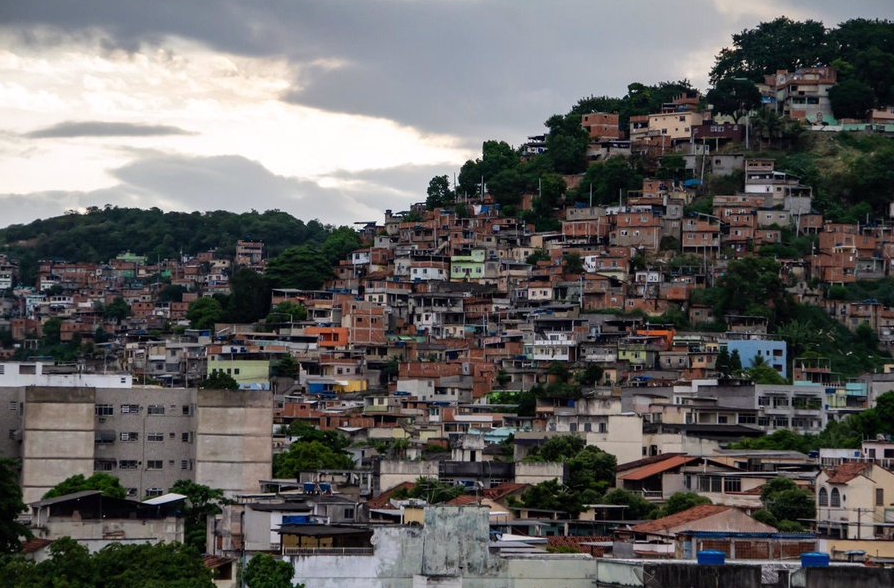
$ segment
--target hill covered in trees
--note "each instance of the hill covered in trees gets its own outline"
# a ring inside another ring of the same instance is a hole
[[[27,279],[34,276],[37,261],[43,259],[99,263],[106,261],[125,251],[147,256],[151,259],[176,258],[180,253],[193,254],[216,247],[222,254],[233,254],[238,239],[255,239],[264,241],[269,256],[273,257],[290,247],[306,244],[323,244],[332,230],[316,220],[305,222],[279,210],[262,212],[236,213],[221,211],[197,212],[164,212],[158,208],[144,209],[107,207],[90,207],[85,214],[73,213],[0,229],[0,250],[19,262],[22,278]]]

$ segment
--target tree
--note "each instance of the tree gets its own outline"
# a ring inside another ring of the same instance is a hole
[[[718,81],[712,89],[708,91],[706,98],[709,103],[713,105],[716,112],[727,115],[732,116],[737,124],[742,116],[761,105],[761,94],[757,87],[752,81],[744,79],[725,78]]]
[[[257,554],[251,558],[244,572],[244,578],[248,588],[294,588],[302,588],[303,585],[293,585],[294,569],[290,561],[278,560],[268,554]]]
[[[44,499],[67,495],[72,493],[90,490],[97,490],[110,497],[122,499],[126,497],[126,490],[121,484],[118,478],[107,473],[97,472],[87,478],[81,474],[74,475],[57,484],[43,495]]]
[[[799,525],[799,519],[813,519],[816,513],[813,493],[801,489],[789,478],[778,477],[772,479],[761,488],[761,501],[765,509],[771,513],[780,524],[787,521],[791,523],[787,527],[792,529],[792,523]]]
[[[265,276],[272,288],[282,288],[318,289],[332,274],[332,267],[318,247],[311,245],[301,245],[284,250],[279,256],[270,260],[265,270]]]
[[[131,308],[122,297],[117,297],[103,309],[103,313],[104,317],[110,320],[115,320],[117,324],[132,314]]]
[[[826,30],[821,22],[811,20],[797,22],[785,17],[780,17],[772,21],[760,23],[755,29],[747,29],[733,36],[733,48],[723,48],[715,59],[715,64],[710,73],[710,80],[713,85],[726,78],[745,77],[754,82],[762,82],[764,74],[774,73],[779,70],[793,71],[801,67],[807,67],[824,61]]]
[[[581,125],[581,116],[573,113],[564,116],[560,115],[555,115],[549,118],[545,123],[549,130],[546,139],[547,155],[552,163],[552,169],[561,174],[573,174],[582,172],[586,165],[586,150],[589,143],[589,137],[587,132]]]
[[[222,390],[239,390],[239,383],[230,375],[221,370],[217,370],[205,378],[202,382],[201,386],[203,389]]]
[[[711,500],[694,492],[675,492],[667,501],[663,507],[659,511],[656,516],[660,518],[678,513],[700,505],[711,504]]]
[[[301,368],[300,364],[295,358],[290,355],[285,355],[274,364],[274,374],[279,377],[291,378],[296,379],[299,377]]]
[[[307,310],[302,304],[289,301],[285,301],[279,303],[271,309],[266,318],[265,322],[268,326],[287,322],[297,322],[305,320],[307,316]]]
[[[186,317],[190,322],[191,327],[195,329],[212,329],[216,323],[222,321],[224,314],[223,309],[219,301],[212,297],[202,297],[191,303],[187,310]]]
[[[21,537],[30,538],[31,533],[27,526],[18,521],[18,516],[27,509],[22,500],[22,492],[18,482],[17,463],[11,460],[0,458],[0,553],[16,552],[21,548]]]
[[[352,228],[345,226],[341,226],[332,230],[327,236],[320,249],[320,250],[330,267],[337,265],[338,262],[346,258],[349,253],[361,246],[361,241],[357,232]]]
[[[549,438],[538,447],[536,447],[526,459],[530,461],[556,462],[565,461],[575,456],[585,447],[586,443],[582,438],[575,435],[558,435]]]
[[[595,446],[586,446],[573,457],[567,460],[568,474],[567,485],[575,491],[582,492],[589,489],[601,494],[614,483],[617,461],[615,456],[604,451]]]
[[[206,553],[206,525],[207,517],[221,513],[221,506],[233,502],[225,498],[222,490],[199,484],[189,480],[183,479],[178,481],[170,488],[170,492],[185,495],[188,502],[183,514],[185,518],[185,538],[184,543],[200,553]]]
[[[651,503],[640,495],[624,489],[616,488],[605,494],[603,500],[606,504],[619,505],[625,505],[628,507],[622,514],[624,519],[639,520],[649,518],[658,507]]]
[[[536,265],[540,261],[550,261],[551,258],[548,252],[544,249],[540,248],[533,251],[526,259],[525,262],[531,265]]]
[[[848,79],[835,85],[829,89],[828,94],[834,116],[839,119],[844,118],[865,119],[868,111],[873,107],[875,102],[873,89],[867,84],[855,79]]]
[[[727,347],[722,346],[719,351],[715,363],[715,370],[723,376],[728,376],[731,370],[730,363],[730,358]]]
[[[453,203],[455,198],[454,192],[450,189],[449,180],[447,175],[434,176],[430,181],[427,190],[427,194],[426,205],[429,210],[440,207],[443,207]]]
[[[745,375],[755,384],[766,384],[783,385],[787,384],[787,380],[771,366],[765,363],[758,365],[754,365],[745,371]]]
[[[425,500],[429,504],[440,504],[449,501],[465,493],[465,489],[462,485],[449,483],[440,481],[436,478],[426,477],[418,477],[412,488],[398,490],[394,496],[399,499],[413,498]]]
[[[729,367],[730,365],[730,373],[735,374],[739,373],[742,369],[742,365],[740,356],[738,350],[734,350],[730,356]]]
[[[579,254],[567,253],[563,255],[563,271],[567,274],[580,274],[584,273],[584,269],[583,260]]]
[[[203,563],[202,559],[190,546],[178,543],[138,544],[113,543],[93,555],[87,565],[93,565],[96,588],[116,588],[126,586],[130,588],[158,588],[162,586],[173,588],[214,588],[211,572]]]
[[[249,268],[243,267],[236,271],[230,280],[231,293],[228,299],[226,313],[227,322],[240,323],[251,323],[267,315],[270,307],[270,291],[268,283],[260,274]]]
[[[353,469],[354,465],[352,458],[346,452],[336,449],[319,441],[314,440],[309,442],[293,442],[286,451],[279,453],[274,456],[273,468],[275,477],[292,478],[297,478],[300,472],[322,470],[348,470]]]
[[[580,501],[579,495],[568,487],[553,479],[536,484],[527,489],[521,498],[521,503],[528,508],[560,511],[567,512],[570,516],[575,517],[584,509]]]
[[[49,346],[58,345],[61,341],[61,328],[62,322],[60,318],[56,317],[51,317],[44,322],[42,326],[43,336],[43,344]]]

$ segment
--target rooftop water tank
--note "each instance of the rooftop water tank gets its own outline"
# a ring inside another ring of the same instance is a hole
[[[828,553],[820,552],[809,552],[800,554],[802,567],[829,567],[830,557]]]
[[[718,550],[702,550],[697,553],[697,560],[699,565],[724,565],[726,556],[725,552]]]

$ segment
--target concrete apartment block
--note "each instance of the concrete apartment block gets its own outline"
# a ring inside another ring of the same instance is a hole
[[[50,387],[28,387],[25,391],[25,402],[23,418],[22,461],[23,465],[22,474],[23,500],[26,504],[40,499],[47,490],[68,477],[79,474],[89,477],[93,473],[94,459],[94,414],[95,392],[94,388]]]
[[[202,389],[198,391],[197,408],[196,455],[196,483],[222,489],[229,497],[238,493],[259,491],[258,481],[272,477],[272,405],[273,397],[270,391],[226,390],[208,390]]]

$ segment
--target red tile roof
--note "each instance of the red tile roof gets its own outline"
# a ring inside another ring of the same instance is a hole
[[[618,465],[616,469],[617,472],[625,471],[668,459],[673,456],[686,455],[685,453],[666,453],[662,454],[656,455]]]
[[[373,509],[380,509],[389,507],[392,495],[399,489],[404,489],[409,490],[415,487],[415,484],[411,482],[403,482],[389,489],[370,499],[366,503],[367,507]]]
[[[732,508],[729,506],[709,504],[711,505],[700,505],[675,514],[639,524],[632,527],[631,530],[635,533],[661,533],[688,523],[722,513]]]
[[[450,506],[464,506],[478,504],[479,498],[474,495],[470,494],[465,494],[456,497],[445,503],[445,505]]]
[[[484,497],[494,500],[499,500],[513,494],[523,491],[529,486],[528,484],[508,482],[504,482],[496,486],[484,490],[483,493]]]
[[[685,455],[674,455],[667,459],[640,467],[632,470],[620,476],[621,479],[634,481],[638,480],[642,480],[688,464],[692,462],[697,461],[702,458]]]
[[[21,552],[26,554],[35,552],[51,544],[54,541],[40,538],[33,538],[22,543]]]
[[[846,462],[838,466],[826,470],[826,473],[829,477],[827,482],[831,484],[845,484],[859,476],[864,474],[872,467],[870,463],[856,462]]]

